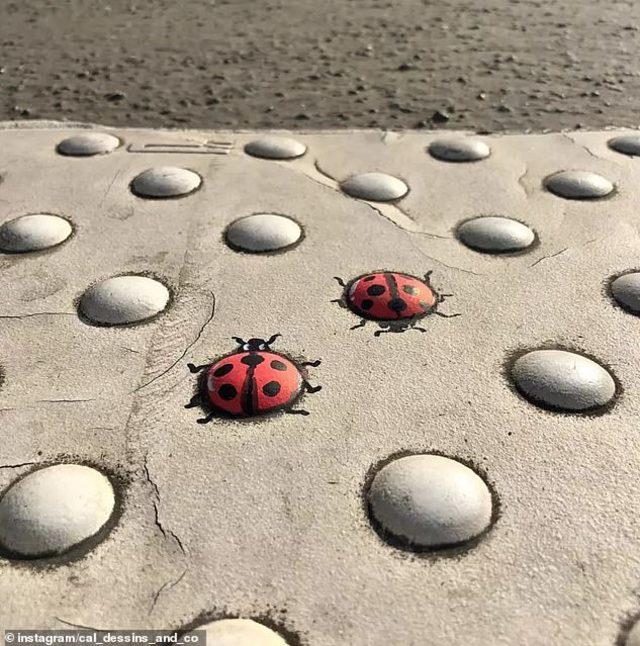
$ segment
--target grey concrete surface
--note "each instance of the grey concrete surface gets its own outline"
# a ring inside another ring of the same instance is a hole
[[[0,135],[0,221],[31,212],[54,212],[70,219],[76,231],[63,245],[36,254],[0,256],[0,365],[1,491],[34,468],[55,462],[88,464],[109,475],[120,505],[107,535],[81,552],[42,562],[0,559],[0,626],[19,628],[95,627],[186,628],[223,616],[270,619],[306,646],[488,646],[611,646],[639,610],[640,557],[637,420],[640,412],[638,318],[616,305],[606,289],[610,278],[638,267],[638,160],[609,149],[607,140],[626,131],[484,137],[493,153],[481,162],[451,164],[431,158],[426,147],[441,133],[335,132],[294,134],[309,149],[303,157],[283,162],[251,158],[243,148],[257,133],[113,129],[124,144],[110,154],[80,158],[57,155],[55,146],[74,129],[5,126]],[[384,542],[368,519],[362,495],[373,472],[393,455],[435,452],[469,464],[490,485],[498,514],[480,542],[456,553],[415,554]],[[186,362],[207,363],[235,349],[234,336],[266,338],[281,333],[272,350],[323,361],[309,376],[324,389],[301,400],[309,415],[282,415],[253,422],[221,419],[200,426],[201,411],[184,408],[197,386]],[[556,346],[592,356],[617,379],[614,405],[588,415],[547,412],[519,396],[509,378],[509,367],[519,352]],[[456,318],[431,315],[420,321],[426,330],[375,336],[376,322],[351,331],[359,318],[334,302],[342,291],[333,276],[350,279],[381,267],[423,276],[429,270],[435,290],[450,295],[437,309]],[[172,297],[167,310],[148,322],[126,327],[91,327],[78,316],[77,301],[90,284],[123,273],[149,275],[169,286]],[[225,245],[224,230],[236,218],[260,211],[289,215],[302,225],[306,235],[298,246],[274,255],[238,253]],[[514,217],[536,231],[537,243],[517,254],[491,255],[467,249],[454,235],[460,222],[488,213]],[[149,167],[170,165],[190,168],[204,178],[200,190],[178,199],[145,200],[131,193],[130,180]],[[598,173],[616,184],[616,193],[601,200],[567,201],[544,190],[544,178],[564,167]],[[370,204],[340,192],[340,181],[362,172],[385,172],[404,179],[411,191],[395,204]]]
[[[640,86],[639,3],[629,0],[598,2],[591,0],[450,0],[444,3],[427,0],[176,0],[87,2],[83,0],[5,0],[0,21],[0,118],[68,119],[127,126],[231,128],[444,127],[498,131],[636,125]]]

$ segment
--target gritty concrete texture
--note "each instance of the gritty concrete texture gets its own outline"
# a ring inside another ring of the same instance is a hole
[[[434,548],[463,544],[487,530],[492,517],[492,497],[486,483],[468,467],[454,460],[439,455],[414,455],[396,459],[383,467],[375,476],[367,493],[368,503],[373,517],[385,532],[411,546],[426,548]]]
[[[611,284],[611,292],[616,301],[623,307],[635,314],[640,314],[640,272],[630,272],[613,280]]]
[[[614,189],[613,183],[608,179],[596,173],[584,170],[569,170],[556,173],[545,180],[545,185],[548,190],[558,196],[568,199],[596,199],[604,197],[610,194]]]
[[[493,154],[478,164],[445,164],[425,152],[440,132],[301,132],[159,131],[96,127],[119,137],[124,144],[110,154],[79,159],[57,155],[54,146],[79,128],[34,123],[24,130],[8,124],[0,134],[0,222],[35,211],[61,213],[79,226],[66,243],[38,254],[1,255],[0,360],[1,492],[32,468],[55,462],[90,464],[112,475],[123,508],[107,537],[78,559],[0,560],[0,625],[18,628],[121,627],[189,629],[218,617],[271,618],[306,646],[423,646],[425,641],[454,646],[604,646],[614,644],[629,619],[639,613],[640,557],[637,420],[640,416],[638,319],[616,305],[608,290],[611,278],[637,268],[640,167],[635,159],[610,149],[608,139],[634,132],[623,129],[565,134],[485,136]],[[371,526],[363,495],[372,469],[393,455],[436,452],[474,466],[497,496],[498,518],[474,548],[455,556],[414,554],[387,544]],[[217,419],[199,426],[200,411],[184,408],[198,388],[186,363],[207,364],[237,349],[234,337],[267,339],[278,332],[274,350],[299,362],[321,360],[308,377],[323,390],[300,398],[309,415],[280,414],[255,420]],[[532,405],[514,389],[508,370],[518,353],[552,345],[595,357],[621,384],[613,405],[595,415],[557,413]],[[375,337],[376,322],[351,331],[361,318],[335,302],[344,292],[333,276],[348,280],[384,268],[420,277],[429,271],[437,294],[450,294],[437,310],[420,320],[424,334],[414,329]],[[158,277],[173,295],[163,314],[141,325],[114,327],[86,325],[75,305],[88,286],[122,273]],[[254,213],[279,213],[296,219],[306,231],[303,243],[283,254],[243,254],[228,248],[223,233],[232,221]],[[459,223],[489,213],[522,220],[536,232],[540,242],[523,254],[479,254],[454,237]],[[203,176],[202,188],[183,200],[143,200],[129,191],[131,180],[146,169],[166,165],[189,168]],[[543,189],[544,178],[565,168],[584,169],[609,178],[618,188],[607,200],[563,200]],[[404,178],[411,191],[397,203],[373,204],[344,195],[338,182],[370,170]],[[281,162],[250,157],[243,145],[265,134],[293,135],[309,148],[302,158]]]
[[[476,250],[491,253],[500,253],[523,250],[530,246],[535,240],[535,234],[529,227],[522,223],[510,218],[495,216],[484,216],[463,222],[457,229],[457,236],[464,244]]]
[[[104,133],[85,133],[72,136],[61,141],[56,148],[60,154],[71,156],[91,156],[99,154],[106,154],[116,149],[120,144],[120,140],[112,135]]]
[[[601,407],[609,403],[614,397],[616,388],[614,380],[608,372],[594,361],[578,354],[561,350],[536,350],[525,354],[514,363],[512,370],[512,376],[517,387],[526,397],[539,404],[567,411],[582,411]]]
[[[98,533],[109,520],[115,510],[115,499],[113,487],[107,477],[95,469],[78,464],[59,464],[38,470],[13,483],[0,499],[0,547],[7,552],[30,558],[63,553]]]
[[[83,315],[92,322],[101,324],[118,325],[135,323],[154,317],[165,309],[169,300],[169,291],[161,282],[144,276],[124,275],[103,280],[92,286],[82,295],[79,308]]]
[[[188,169],[170,166],[162,166],[145,170],[133,179],[131,186],[132,191],[139,197],[156,198],[166,198],[181,197],[191,193],[201,186],[202,178],[195,172]]]
[[[222,619],[199,626],[197,630],[206,630],[207,646],[289,646],[282,637],[270,629],[254,621],[245,619]]]
[[[290,247],[298,242],[302,235],[302,230],[299,224],[290,218],[275,214],[253,214],[233,222],[226,231],[226,239],[232,247],[249,252],[263,252],[280,250]]]
[[[6,0],[0,25],[2,98],[0,111],[4,119],[62,119],[113,124],[119,126],[229,128],[440,128],[503,131],[637,125],[640,89],[638,24],[640,20],[640,5],[630,0],[595,2],[591,0],[504,0],[429,2],[422,0],[297,1],[267,0],[156,0],[152,3],[117,0],[97,4],[76,0]]]
[[[353,197],[376,202],[386,202],[395,200],[404,196],[409,190],[407,186],[402,180],[387,174],[379,172],[368,172],[360,174],[353,175],[341,183],[341,187],[344,192]]]
[[[253,156],[262,158],[283,160],[296,158],[302,156],[306,151],[306,146],[297,140],[290,137],[272,136],[252,140],[245,145],[245,152]]]
[[[448,137],[433,141],[429,146],[428,151],[434,157],[442,161],[453,162],[469,162],[478,161],[487,157],[490,155],[490,148],[484,141],[470,137],[466,138],[460,138]]]
[[[41,213],[20,216],[3,223],[0,227],[0,250],[6,252],[27,252],[43,250],[61,244],[73,233],[72,225],[65,219],[59,216]]]

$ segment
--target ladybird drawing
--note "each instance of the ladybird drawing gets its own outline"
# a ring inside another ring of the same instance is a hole
[[[342,298],[333,300],[362,318],[359,324],[352,326],[351,330],[363,327],[369,321],[376,321],[380,327],[374,334],[378,336],[386,332],[401,332],[411,329],[426,332],[425,328],[415,324],[431,313],[448,318],[459,316],[459,314],[444,314],[438,311],[438,307],[450,294],[437,293],[430,281],[431,271],[426,273],[423,279],[404,273],[387,271],[374,271],[358,277],[346,283],[340,278],[334,277],[344,289]]]
[[[209,414],[197,422],[206,423],[216,417],[223,416],[236,418],[260,416],[283,410],[289,413],[308,415],[307,411],[293,408],[303,394],[319,392],[321,386],[311,386],[307,380],[305,367],[321,365],[319,361],[295,363],[291,358],[271,350],[271,346],[281,334],[275,334],[267,340],[252,338],[246,341],[238,337],[232,337],[239,345],[235,351],[216,360],[212,363],[198,366],[190,363],[187,368],[193,373],[202,373],[199,391],[185,407],[202,406]]]

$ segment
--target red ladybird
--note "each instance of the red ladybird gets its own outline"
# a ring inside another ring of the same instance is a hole
[[[286,356],[271,351],[270,346],[280,334],[276,334],[266,341],[262,339],[253,338],[246,342],[241,338],[233,337],[239,344],[238,350],[215,361],[201,366],[188,365],[191,372],[195,373],[206,369],[201,384],[201,393],[193,398],[187,407],[200,405],[212,410],[207,417],[197,421],[201,423],[209,422],[218,412],[234,417],[251,417],[267,414],[292,406],[304,392],[318,392],[322,386],[313,387],[309,384],[299,366]],[[300,366],[318,366],[320,361],[304,363]],[[309,414],[302,410],[288,410],[293,413]]]
[[[430,284],[430,271],[421,279],[401,272],[375,271],[356,278],[346,284],[339,277],[335,279],[345,288],[342,298],[335,301],[348,308],[362,318],[361,322],[350,329],[354,329],[364,326],[367,320],[377,321],[383,329],[377,330],[374,335],[378,336],[384,332],[401,332],[411,327],[422,332],[427,330],[415,325],[418,320],[432,313],[442,316],[458,316],[458,314],[446,315],[437,311],[437,307],[449,294],[438,294]]]

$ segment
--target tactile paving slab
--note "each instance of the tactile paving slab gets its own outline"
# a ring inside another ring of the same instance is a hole
[[[623,645],[640,609],[640,457],[637,422],[640,411],[640,269],[638,135],[627,130],[480,137],[467,133],[346,131],[284,133],[133,130],[44,122],[2,125],[0,133],[0,414],[2,438],[0,473],[0,625],[5,628],[190,629],[213,622],[212,641],[229,626],[245,635],[263,634],[254,624],[215,621],[237,617],[265,624],[292,646],[525,645]]]

